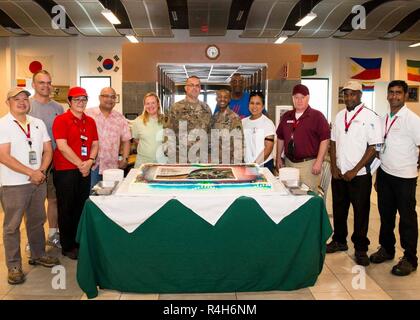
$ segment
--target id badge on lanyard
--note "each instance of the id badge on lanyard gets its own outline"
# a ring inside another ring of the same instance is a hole
[[[380,152],[382,154],[384,154],[386,149],[386,144],[385,141],[382,145]]]
[[[82,141],[81,152],[81,156],[87,156],[88,154],[88,147],[85,145],[83,144],[89,139],[84,135],[82,133],[80,137]]]
[[[29,164],[32,165],[36,165],[37,163],[37,159],[36,152],[32,150],[30,151],[29,152]]]
[[[81,156],[87,156],[88,154],[88,150],[87,146],[83,145],[81,147]]]

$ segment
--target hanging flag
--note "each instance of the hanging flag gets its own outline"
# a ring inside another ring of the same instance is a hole
[[[94,73],[108,74],[112,73],[117,72],[120,70],[120,59],[118,55],[112,54],[105,54],[89,53],[90,57],[91,72]]]
[[[350,57],[351,79],[366,80],[372,80],[381,78],[381,74],[380,70],[381,68],[382,58],[356,58]]]
[[[374,84],[376,83],[372,82],[363,82],[362,85],[362,91],[365,92],[373,92],[374,90]]]
[[[42,70],[46,70],[52,74],[53,73],[51,68],[52,66],[52,56],[29,56],[17,55],[17,75],[16,73],[17,78],[32,78],[32,75],[38,71]]]
[[[26,79],[17,79],[16,82],[17,87],[21,87],[25,88],[26,86]]]
[[[302,64],[301,77],[313,76],[317,74],[316,64],[318,60],[319,55],[303,55],[301,56]]]
[[[407,79],[411,81],[413,81],[420,82],[420,61],[412,60],[407,60]]]

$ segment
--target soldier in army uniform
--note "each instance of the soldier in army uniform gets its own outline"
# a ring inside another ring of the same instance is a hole
[[[230,91],[226,89],[221,89],[217,91],[216,102],[217,100],[218,111],[213,116],[211,125],[212,131],[211,137],[212,163],[241,163],[243,159],[243,131],[241,119],[236,113],[229,108],[229,104],[231,97]]]
[[[192,76],[187,79],[185,87],[186,97],[182,100],[175,103],[170,108],[167,122],[165,126],[165,134],[168,139],[168,163],[207,163],[209,159],[209,140],[212,112],[207,104],[198,100],[201,87],[200,80],[197,76]]]

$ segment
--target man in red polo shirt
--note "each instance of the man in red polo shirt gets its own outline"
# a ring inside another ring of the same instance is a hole
[[[78,245],[75,240],[78,225],[84,204],[90,193],[90,170],[95,161],[98,151],[98,137],[96,125],[94,119],[85,115],[84,111],[86,107],[88,98],[86,90],[80,87],[74,87],[69,90],[68,99],[70,108],[67,112],[61,115],[57,116],[53,124],[52,131],[57,144],[53,157],[53,161],[55,169],[54,180],[54,184],[57,192],[58,220],[61,239],[62,250],[62,254],[72,259],[77,259],[78,255]]]
[[[287,112],[282,116],[280,123],[277,129],[277,157],[276,166],[277,170],[284,165],[281,157],[283,149],[286,157],[285,162],[286,167],[293,167],[300,169],[300,177],[301,181],[310,187],[313,191],[317,192],[320,181],[320,175],[325,155],[327,151],[330,137],[330,130],[328,122],[320,111],[313,109],[309,106],[309,89],[300,83],[293,88],[293,99],[294,109]]]

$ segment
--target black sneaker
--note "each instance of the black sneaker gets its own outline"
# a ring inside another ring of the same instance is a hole
[[[389,254],[383,247],[379,247],[379,250],[371,255],[370,258],[370,262],[378,264],[384,262],[388,260],[393,260],[394,258],[394,254]]]
[[[368,266],[370,263],[369,257],[365,251],[355,251],[355,260],[356,264],[363,266]]]
[[[340,251],[347,251],[348,249],[348,247],[346,243],[340,243],[336,241],[332,240],[328,245],[327,243],[326,249],[326,253],[332,253]]]
[[[417,269],[417,266],[415,266],[411,263],[409,262],[405,256],[403,256],[400,260],[397,265],[393,266],[391,273],[397,276],[406,276]]]

